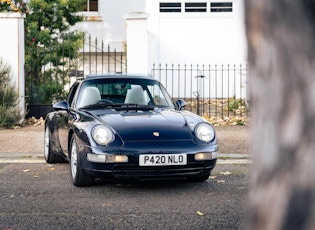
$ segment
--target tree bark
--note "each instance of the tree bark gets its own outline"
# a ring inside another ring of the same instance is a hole
[[[249,217],[248,229],[315,229],[315,77],[315,0],[245,0],[246,29],[248,44],[249,72],[251,119],[251,149],[254,161],[252,168],[253,181],[250,192]]]

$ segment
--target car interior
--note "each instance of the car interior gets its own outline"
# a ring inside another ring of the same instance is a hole
[[[101,97],[100,92],[98,88],[94,86],[90,86],[85,88],[82,94],[81,99],[78,105],[78,107],[82,107],[90,105],[97,104],[101,99]]]

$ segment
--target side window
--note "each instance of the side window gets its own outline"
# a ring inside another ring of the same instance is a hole
[[[157,105],[168,105],[166,101],[165,100],[164,96],[160,89],[158,85],[151,85],[153,86],[148,86],[148,88],[151,94],[154,101],[154,104]]]
[[[70,90],[67,101],[68,101],[68,102],[71,107],[75,94],[77,89],[79,85],[78,83],[74,83],[70,89]]]
[[[163,13],[168,13],[181,12],[181,3],[179,2],[180,3],[174,2],[161,2],[160,5],[160,12]]]
[[[233,3],[231,2],[212,2],[210,6],[210,11],[214,13],[217,12],[232,12],[233,10]]]
[[[89,12],[93,12],[98,11],[98,0],[86,0],[86,2],[84,4],[83,8],[84,10],[82,11]]]

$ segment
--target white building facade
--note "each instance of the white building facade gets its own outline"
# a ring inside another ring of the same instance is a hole
[[[244,63],[247,57],[245,38],[243,12],[243,4],[242,0],[213,0],[209,1],[191,0],[149,0],[146,7],[147,11],[150,15],[149,20],[149,32],[152,33],[154,51],[152,52],[154,61],[159,63],[190,64],[235,64]]]
[[[131,0],[87,0],[87,11],[80,14],[85,16],[85,21],[77,24],[75,28],[77,30],[83,31],[91,35],[92,39],[96,38],[100,41],[104,41],[105,46],[109,44],[113,48],[118,52],[127,53],[126,60],[126,68],[123,72],[138,72],[149,73],[152,68],[153,64],[188,64],[209,65],[215,64],[219,65],[226,64],[245,64],[247,59],[247,52],[245,34],[243,0]]]

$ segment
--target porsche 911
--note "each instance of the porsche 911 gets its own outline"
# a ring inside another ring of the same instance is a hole
[[[152,77],[144,75],[118,74],[100,74],[87,76],[83,79],[76,81],[71,87],[67,100],[53,104],[54,111],[48,114],[45,119],[44,150],[45,159],[47,163],[69,162],[72,183],[76,186],[91,186],[97,178],[124,180],[138,180],[173,179],[182,178],[195,181],[203,181],[207,180],[216,164],[218,148],[217,138],[213,126],[205,119],[184,109],[186,102],[180,98],[174,102],[160,82]]]

